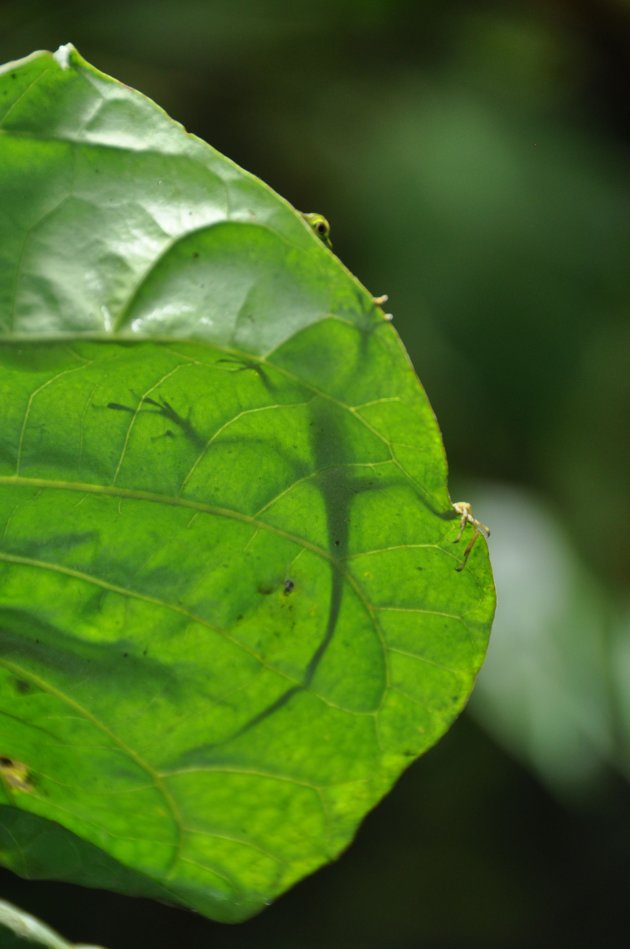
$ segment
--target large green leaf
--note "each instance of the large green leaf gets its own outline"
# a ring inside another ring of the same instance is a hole
[[[70,46],[11,64],[0,73],[0,842],[0,860],[22,875],[44,875],[168,899],[224,921],[245,918],[346,847],[360,821],[409,763],[437,740],[465,703],[485,650],[495,597],[484,542],[480,539],[462,571],[457,522],[446,488],[446,466],[437,423],[396,334],[372,299],[293,208],[263,184],[184,131],[146,98],[93,69]]]

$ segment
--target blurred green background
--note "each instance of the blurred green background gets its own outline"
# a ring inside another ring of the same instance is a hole
[[[301,209],[322,211],[331,219],[335,251],[375,294],[389,293],[389,308],[440,420],[450,462],[452,495],[473,501],[477,515],[493,528],[491,547],[499,600],[491,650],[470,707],[445,739],[411,769],[367,821],[349,851],[246,925],[229,928],[159,905],[58,884],[25,882],[3,872],[0,893],[75,939],[119,949],[134,947],[276,947],[280,949],[400,949],[544,946],[623,946],[630,921],[630,635],[628,526],[630,382],[630,174],[630,4],[624,0],[479,0],[292,0],[95,0],[5,0],[1,13],[0,62],[72,41],[91,63],[144,92],[195,133],[260,177]]]

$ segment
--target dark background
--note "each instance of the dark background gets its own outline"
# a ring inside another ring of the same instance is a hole
[[[72,41],[92,64],[148,94],[190,130],[262,178],[301,209],[321,211],[331,220],[335,251],[375,294],[388,293],[393,316],[440,420],[451,467],[452,494],[474,501],[476,513],[493,527],[491,542],[499,599],[491,653],[470,708],[441,743],[406,773],[391,794],[366,821],[349,851],[247,924],[231,928],[149,902],[59,884],[29,883],[2,872],[0,894],[41,917],[71,938],[117,949],[148,947],[246,947],[370,949],[625,946],[629,924],[630,762],[629,488],[630,222],[630,7],[625,0],[479,0],[176,0],[94,3],[71,0],[11,0],[0,5],[0,62]]]

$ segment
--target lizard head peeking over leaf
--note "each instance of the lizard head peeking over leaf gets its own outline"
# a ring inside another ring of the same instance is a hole
[[[330,237],[331,228],[327,219],[321,214],[313,212],[307,212],[302,215],[306,221],[329,249],[333,247]]]

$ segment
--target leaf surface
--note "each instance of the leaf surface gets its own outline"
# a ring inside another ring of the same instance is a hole
[[[148,99],[94,69],[70,46],[10,64],[0,72],[0,712],[0,860],[23,876],[48,876],[163,898],[227,922],[246,918],[347,846],[360,822],[410,762],[439,738],[465,703],[484,654],[495,601],[485,542],[480,538],[462,572],[457,520],[447,493],[445,458],[436,421],[397,335],[371,297],[285,200],[176,124]]]

